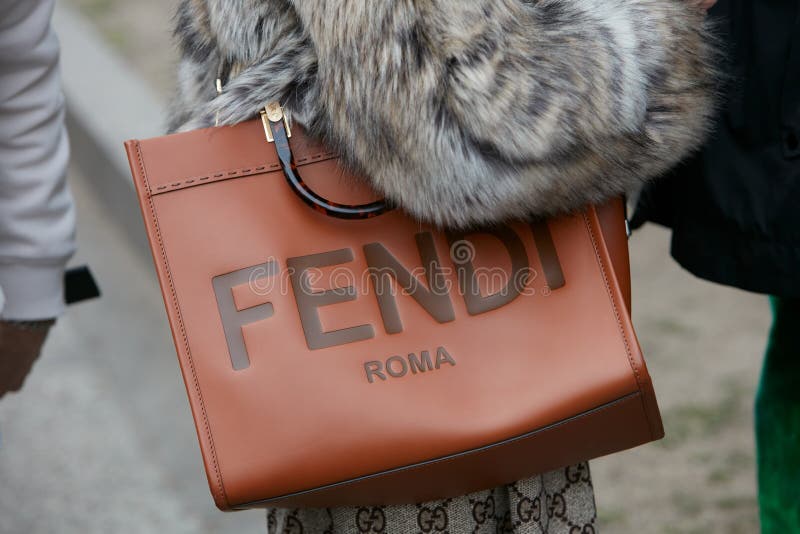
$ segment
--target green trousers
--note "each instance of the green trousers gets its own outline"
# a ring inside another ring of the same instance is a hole
[[[774,319],[769,339],[758,392],[756,397],[755,416],[760,514],[762,534],[777,534],[800,533],[800,299],[788,299],[773,297],[771,301]]]

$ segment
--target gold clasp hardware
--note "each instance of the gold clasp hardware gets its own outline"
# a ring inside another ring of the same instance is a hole
[[[215,88],[218,96],[219,95],[221,94],[223,89],[222,84],[221,78],[217,78],[215,82]],[[215,126],[219,126],[219,111],[217,111],[215,115]]]
[[[278,102],[271,102],[264,107],[260,112],[266,138],[268,142],[274,142],[274,138],[270,127],[269,122],[278,122],[283,120],[287,136],[287,138],[291,138],[291,131],[287,118]]]

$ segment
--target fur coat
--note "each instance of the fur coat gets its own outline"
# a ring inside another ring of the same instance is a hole
[[[291,119],[338,151],[355,172],[367,177],[386,198],[418,218],[444,226],[467,226],[496,222],[511,218],[559,214],[629,191],[668,169],[700,144],[714,109],[716,51],[702,14],[687,0],[180,0],[175,32],[180,46],[179,87],[173,103],[170,130],[185,130],[250,119],[267,103],[278,100]],[[579,464],[512,484],[453,499],[407,506],[318,510],[269,510],[267,532],[442,532],[491,532],[567,534],[596,532],[596,514],[589,466]],[[215,78],[226,78],[222,94],[216,95]],[[239,67],[233,76],[226,76],[231,64]]]
[[[179,70],[179,89],[172,109],[171,130],[183,130],[212,125],[218,112],[222,125],[250,119],[269,101],[279,100],[293,120],[330,145],[388,199],[418,218],[441,225],[456,226],[491,223],[509,218],[558,214],[632,190],[671,167],[701,143],[713,113],[715,47],[701,12],[687,0],[181,0],[175,27],[182,55]],[[223,63],[242,66],[217,97],[214,81]]]

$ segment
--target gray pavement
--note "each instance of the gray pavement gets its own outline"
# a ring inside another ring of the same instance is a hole
[[[77,305],[58,323],[23,391],[0,401],[0,534],[37,534],[255,532],[265,532],[263,511],[223,514],[214,507],[204,475],[191,417],[150,258],[138,256],[125,235],[114,223],[108,209],[97,201],[88,182],[75,170],[71,178],[79,210],[79,251],[75,263],[90,262],[104,292],[102,299]]]

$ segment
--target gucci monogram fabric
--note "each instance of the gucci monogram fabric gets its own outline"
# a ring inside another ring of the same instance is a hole
[[[523,534],[597,534],[596,515],[593,488],[588,464],[582,463],[508,485],[455,498],[413,505],[365,507],[347,507],[328,509],[270,509],[267,513],[267,534]]]

